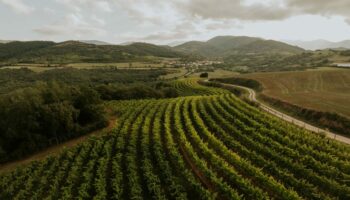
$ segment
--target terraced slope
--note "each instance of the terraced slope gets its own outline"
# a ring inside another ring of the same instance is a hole
[[[248,105],[230,94],[215,94],[209,95],[214,90],[218,93],[222,91],[212,88],[207,91],[206,96],[192,96],[159,100],[124,101],[111,103],[121,115],[115,128],[109,135],[91,140],[65,152],[57,157],[52,157],[0,176],[0,199],[168,199],[350,199],[350,147],[327,139],[287,124]],[[193,84],[195,94],[199,94],[203,86]]]

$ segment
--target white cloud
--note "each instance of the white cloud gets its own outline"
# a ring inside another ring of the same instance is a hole
[[[156,31],[149,34],[143,35],[133,33],[129,33],[120,35],[117,35],[117,38],[120,39],[128,41],[135,41],[148,42],[164,44],[170,41],[188,39],[190,36],[200,34],[200,33],[194,23],[188,22],[181,23],[177,25],[170,30]]]
[[[55,40],[72,39],[72,37],[82,37],[98,39],[114,42],[109,36],[114,35],[121,36],[117,39],[141,40],[152,42],[168,42],[174,40],[192,39],[196,40],[207,39],[212,36],[229,34],[259,36],[272,38],[277,37],[282,38],[281,34],[292,37],[300,37],[309,35],[297,28],[302,26],[307,16],[313,16],[311,21],[322,22],[323,30],[325,39],[348,38],[350,33],[350,0],[167,0],[91,0],[26,0],[0,0],[0,22],[5,25],[0,34],[2,38],[21,37],[31,37],[37,39],[41,39],[49,35]],[[16,18],[10,25],[6,25],[6,18]],[[285,27],[284,23],[293,23],[293,28]],[[31,18],[27,17],[21,13],[31,13]],[[298,36],[293,32],[292,28],[300,32]],[[1,12],[7,9],[16,11],[14,12]],[[310,30],[309,36],[313,32],[317,35],[316,30]],[[271,23],[270,29],[264,28]],[[250,27],[257,27],[256,30]],[[34,33],[29,31],[34,29]]]
[[[86,8],[90,10],[95,11],[112,12],[112,8],[110,3],[108,2],[110,1],[100,0],[56,0],[56,2],[62,4],[66,7],[76,12],[79,12]]]
[[[100,18],[93,14],[94,15],[90,15],[92,16],[90,17],[92,21],[96,22],[98,25],[104,26],[106,23],[104,19]]]
[[[56,14],[56,11],[53,9],[48,7],[44,7],[46,8],[43,8],[43,11],[48,14],[52,15]]]
[[[106,34],[107,33],[104,29],[97,27],[99,26],[92,25],[86,21],[85,21],[84,17],[78,14],[68,14],[62,19],[50,25],[46,25],[40,28],[38,28],[34,29],[35,32],[44,35],[48,36],[61,35],[72,35],[76,37],[91,36],[102,36]]]
[[[94,3],[96,6],[98,8],[103,11],[108,12],[112,12],[112,9],[110,3],[106,1],[94,1]]]
[[[34,9],[33,7],[29,6],[22,2],[22,0],[0,0],[0,2],[1,2],[6,5],[8,6],[16,12],[18,13],[27,14],[28,14],[35,10]]]

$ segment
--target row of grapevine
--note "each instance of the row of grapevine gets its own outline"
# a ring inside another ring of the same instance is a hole
[[[190,79],[184,79],[176,80],[172,82],[172,86],[177,90],[181,97],[182,96],[202,96],[224,94],[228,94],[229,92],[223,89],[218,88],[206,87],[199,84],[197,83],[198,79],[194,78]]]
[[[192,96],[171,99],[153,100],[121,101],[108,102],[108,106],[115,110],[118,118],[114,128],[106,134],[89,139],[76,147],[64,150],[59,154],[0,175],[0,199],[350,199],[350,162],[349,147],[326,139],[285,123],[241,101],[232,95],[217,89],[198,86],[194,79],[174,81],[174,87],[187,92],[192,88]]]

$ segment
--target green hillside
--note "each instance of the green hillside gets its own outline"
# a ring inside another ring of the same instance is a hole
[[[43,48],[47,48],[51,47],[56,44],[54,42],[44,41],[38,41],[20,42],[17,41],[13,42],[0,44],[0,62],[6,60],[10,58],[15,58],[20,57],[24,54],[30,52],[37,51]]]
[[[292,54],[296,54],[300,53],[304,51],[301,47],[292,46],[282,42],[271,40],[257,40],[255,41],[254,41],[238,47],[239,48],[238,52],[249,53],[257,53],[255,54],[267,52],[268,53],[273,53]]]
[[[203,87],[192,81],[181,81],[175,84],[180,92],[187,93],[193,87],[194,96],[152,100],[113,101],[108,103],[109,107],[119,113],[116,126],[101,137],[94,137],[72,148],[63,150],[60,154],[30,164],[0,175],[0,199],[6,199],[184,199],[230,199],[234,200],[247,199],[285,199],[290,200],[313,199],[350,199],[349,169],[349,146],[325,138],[320,135],[306,131],[286,123],[247,104],[231,94],[219,89]]]
[[[149,56],[160,57],[182,57],[181,53],[175,51],[168,47],[160,46],[144,43],[134,43],[130,45],[123,46],[119,45],[97,45],[74,41],[68,41],[60,43],[37,41],[33,41],[31,42],[12,42],[5,44],[0,44],[0,62],[11,62],[34,63],[61,63],[84,62],[104,62],[137,61],[146,60]]]
[[[303,49],[298,47],[289,45],[285,43],[271,40],[264,40],[259,38],[242,36],[219,36],[209,40],[205,42],[191,41],[175,47],[173,48],[179,51],[187,53],[195,53],[202,56],[209,57],[225,57],[234,54],[247,54],[251,53],[260,54],[276,53],[291,54],[300,53],[304,51]]]

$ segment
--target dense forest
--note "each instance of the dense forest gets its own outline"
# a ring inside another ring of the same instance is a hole
[[[0,115],[5,117],[0,118],[0,162],[21,158],[26,155],[44,148],[50,145],[59,143],[105,126],[107,125],[107,121],[106,110],[104,106],[104,100],[117,100],[174,97],[178,96],[177,91],[168,84],[162,82],[156,81],[158,76],[166,73],[161,70],[119,70],[112,68],[103,68],[99,69],[81,70],[71,68],[50,70],[40,73],[36,73],[27,69],[22,69],[14,70],[8,69],[0,70]]]
[[[70,86],[53,82],[54,83],[38,83],[32,86],[11,92],[0,97],[0,115],[5,117],[0,117],[0,163],[11,159],[16,159],[40,149],[66,140],[102,127],[106,125],[107,121],[102,105],[102,102],[97,92],[87,87]]]

